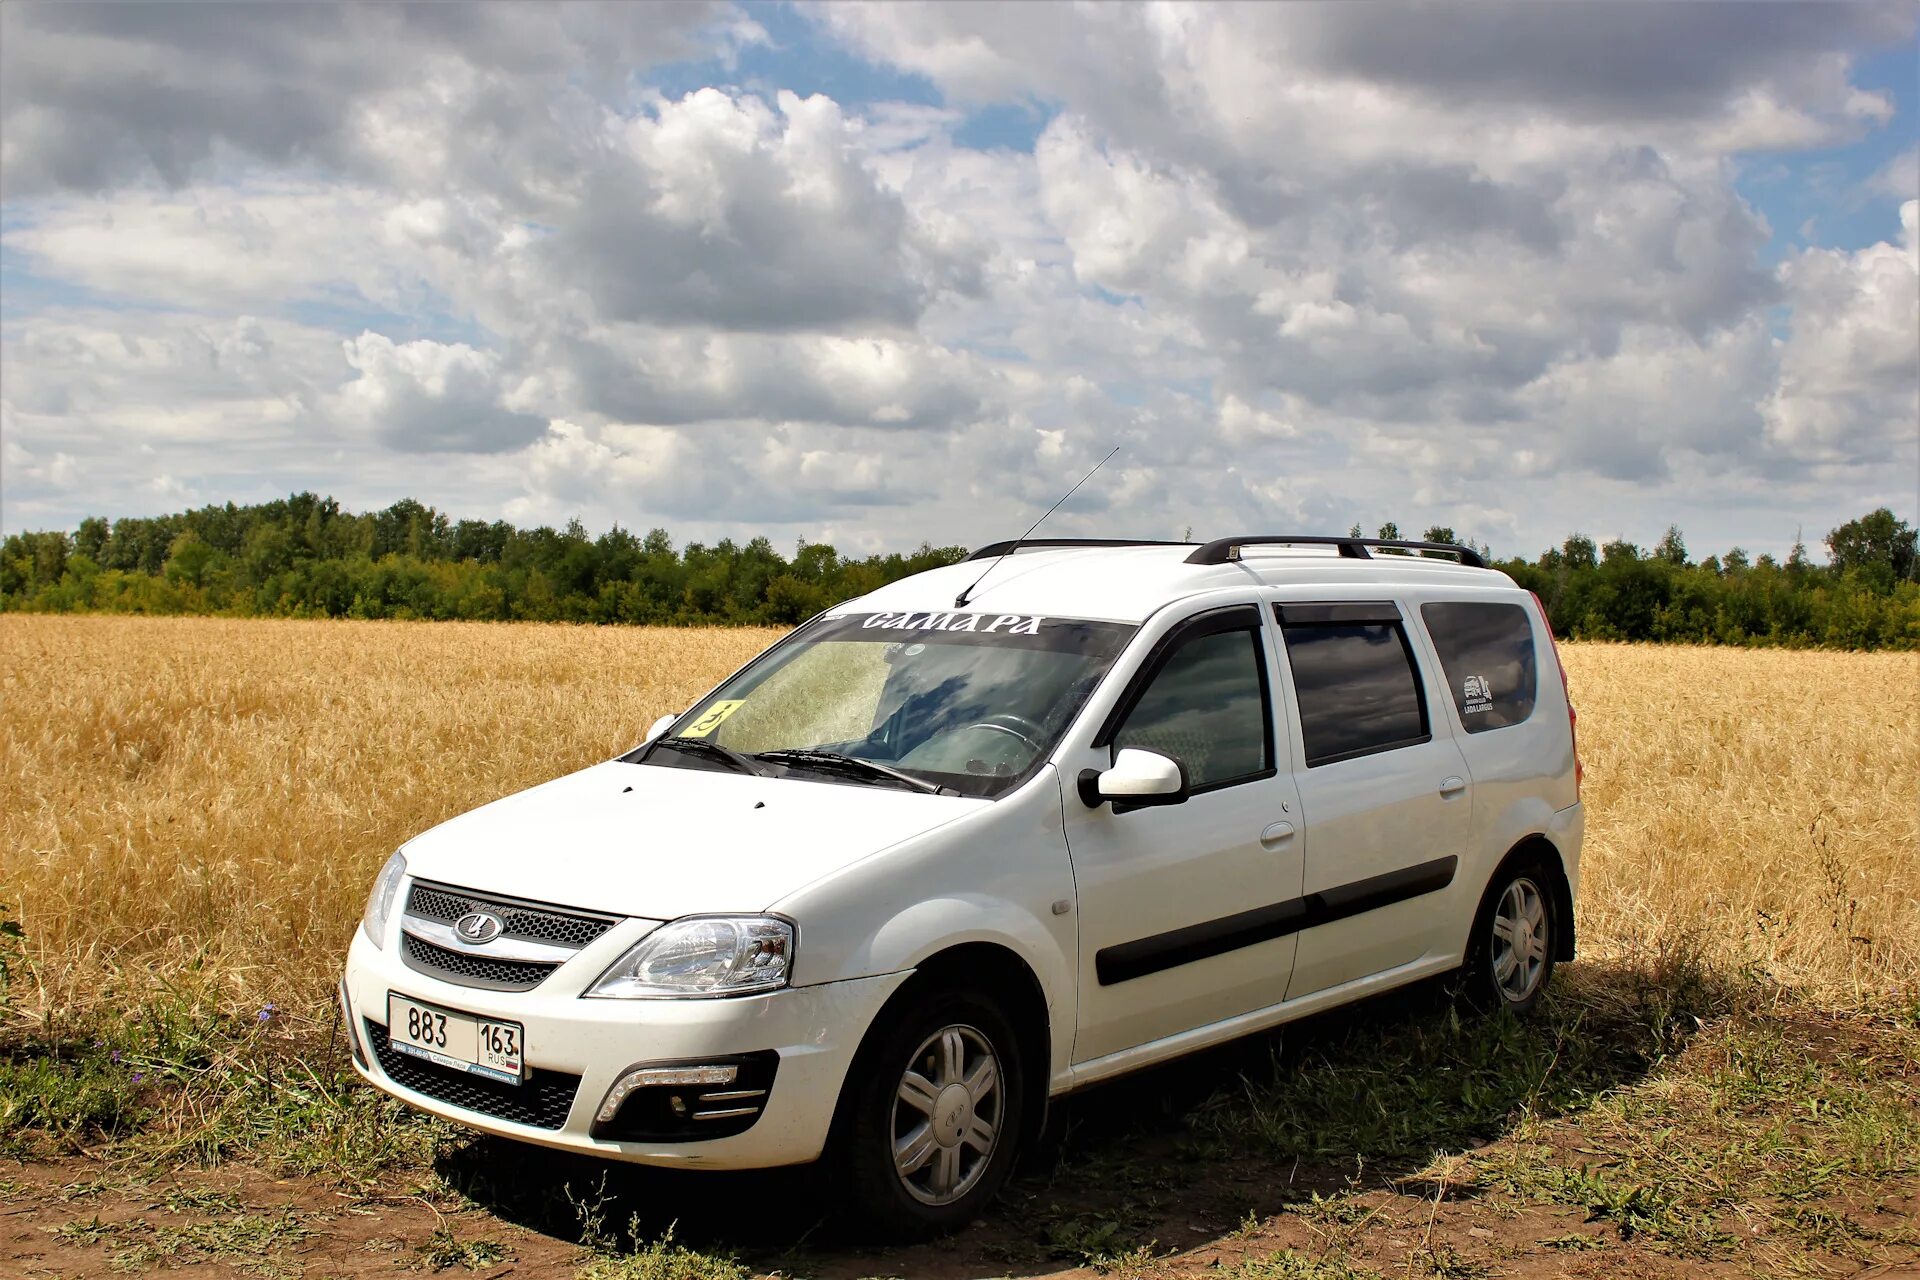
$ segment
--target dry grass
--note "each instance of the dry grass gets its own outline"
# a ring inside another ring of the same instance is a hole
[[[1579,920],[1583,955],[1639,957],[1692,950],[1725,970],[1752,972],[1840,1007],[1893,1001],[1911,1006],[1920,990],[1920,655],[1582,644],[1562,647],[1580,717],[1588,824]]]
[[[0,899],[17,908],[34,966],[21,1012],[87,1006],[103,988],[197,973],[235,1007],[272,999],[288,1010],[322,1008],[375,868],[405,838],[451,814],[629,747],[658,713],[678,709],[773,637],[768,631],[595,629],[552,626],[7,616],[0,624]],[[1758,970],[1836,1005],[1871,1002],[1920,980],[1920,657],[1583,645],[1567,649],[1588,765],[1589,843],[1581,910],[1587,955],[1694,949],[1721,966]]]
[[[323,1008],[374,871],[409,836],[471,807],[630,748],[659,713],[680,709],[771,640],[776,632],[440,624],[8,616],[0,620],[0,902],[16,905],[46,1006],[84,1006],[115,969],[179,974],[199,960],[235,1005],[272,999],[286,1009]]]

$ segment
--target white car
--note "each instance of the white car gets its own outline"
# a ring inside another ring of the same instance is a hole
[[[407,1103],[481,1131],[609,1158],[692,1168],[754,1169],[830,1158],[871,1223],[888,1235],[930,1234],[967,1220],[994,1195],[1055,1097],[1220,1042],[1455,969],[1488,1005],[1526,1012],[1573,947],[1572,912],[1583,826],[1572,707],[1540,602],[1464,548],[1350,538],[1246,537],[1198,545],[1045,540],[999,545],[826,611],[778,642],[630,753],[456,817],[408,842],[379,873],[339,993],[360,1073]]]

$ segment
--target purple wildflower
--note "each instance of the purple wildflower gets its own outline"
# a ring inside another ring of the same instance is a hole
[[[145,1079],[145,1072],[135,1072],[131,1078],[131,1082],[135,1084],[139,1084]]]
[[[257,1018],[258,1023],[267,1023],[278,1011],[277,1004],[269,1002],[258,1011]]]
[[[110,1056],[111,1063],[118,1064],[121,1062],[121,1052],[116,1049],[111,1051]]]

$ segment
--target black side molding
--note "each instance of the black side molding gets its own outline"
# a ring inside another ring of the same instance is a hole
[[[1351,917],[1446,888],[1454,878],[1458,859],[1449,856],[1293,899],[1101,949],[1096,954],[1096,975],[1100,985],[1113,985]]]

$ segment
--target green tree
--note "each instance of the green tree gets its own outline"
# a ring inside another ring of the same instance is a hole
[[[74,543],[76,553],[98,562],[103,560],[106,545],[111,534],[111,527],[108,521],[99,517],[88,517],[81,521],[75,536]]]
[[[638,538],[621,526],[592,538],[579,523],[519,530],[503,521],[457,521],[410,498],[373,513],[343,512],[333,499],[298,493],[259,505],[219,504],[157,517],[84,520],[75,532],[31,531],[0,538],[0,609],[149,613],[218,612],[272,616],[501,619],[528,618],[607,623],[791,625],[836,602],[863,595],[903,576],[963,559],[966,549],[925,545],[907,552],[844,558],[828,545],[800,540],[785,557],[764,537],[690,545],[680,552],[661,528]],[[1815,565],[1798,543],[1784,564],[1734,548],[1691,564],[1676,526],[1646,553],[1622,537],[1601,548],[1577,532],[1531,562],[1516,557],[1497,565],[1517,582],[1540,595],[1557,634],[1614,639],[1920,649],[1920,582],[1914,579],[1913,531],[1905,522],[1879,510],[1831,533],[1832,566]],[[1424,540],[1457,540],[1452,529],[1434,525]]]
[[[165,577],[174,583],[197,587],[204,587],[220,553],[192,531],[180,533],[171,543],[164,571]]]
[[[1827,535],[1826,542],[1834,569],[1843,573],[1849,570],[1885,571],[1884,581],[1915,580],[1917,563],[1916,547],[1920,534],[1905,521],[1897,519],[1889,508],[1882,507],[1836,528]]]

